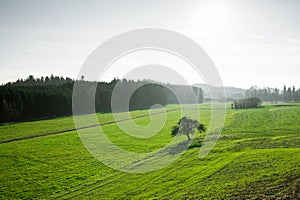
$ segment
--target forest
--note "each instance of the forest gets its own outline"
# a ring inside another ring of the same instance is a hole
[[[89,88],[96,83],[94,82],[85,81],[83,76],[80,80],[73,80],[69,78],[65,78],[51,75],[50,77],[35,78],[31,75],[26,80],[20,79],[15,82],[0,86],[0,123],[8,122],[23,121],[68,115],[72,115],[72,95],[74,83],[77,82],[83,86],[82,88],[86,88],[79,92],[81,97],[87,97],[89,95]],[[160,104],[163,106],[169,104],[177,104],[178,102],[177,98],[169,88],[176,92],[183,101],[180,103],[195,103],[194,96],[192,95],[197,94],[197,103],[201,103],[203,100],[203,93],[201,88],[197,87],[192,87],[181,85],[174,85],[157,83],[145,80],[146,81],[135,81],[123,79],[121,80],[115,79],[110,82],[97,82],[97,87],[95,97],[95,112],[111,112],[111,100],[113,89],[118,82],[124,90],[123,92],[129,91],[130,88],[138,88],[133,94],[128,105],[130,110],[141,109],[148,109],[155,104]],[[125,105],[118,107],[118,111],[125,110]],[[78,114],[83,114],[84,110],[82,113],[75,113]]]
[[[288,87],[285,85],[284,84],[283,90],[281,90],[277,88],[259,88],[255,86],[254,86],[247,90],[245,96],[248,97],[256,97],[264,101],[272,101],[295,102],[300,102],[300,88],[296,89],[296,86]]]

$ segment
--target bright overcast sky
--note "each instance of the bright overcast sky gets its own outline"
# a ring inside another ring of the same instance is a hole
[[[31,74],[39,77],[53,74],[61,76],[75,78],[82,64],[90,53],[103,42],[116,35],[126,31],[143,28],[161,28],[175,31],[187,36],[201,45],[214,62],[222,78],[224,85],[247,88],[253,85],[276,87],[281,88],[283,84],[300,86],[300,1],[294,0],[237,0],[215,1],[211,0],[179,1],[163,1],[159,0],[153,1],[112,1],[78,1],[54,0],[50,1],[42,0],[28,1],[0,0],[0,83],[25,78]],[[127,65],[147,64],[138,62],[143,56],[133,56],[120,62]],[[123,75],[117,70],[112,70],[107,77],[119,77]],[[193,83],[202,82],[192,75],[188,80]],[[172,64],[179,66],[180,62],[175,59]],[[159,62],[165,55],[161,55],[155,62]],[[183,70],[189,74],[194,74],[188,70]]]

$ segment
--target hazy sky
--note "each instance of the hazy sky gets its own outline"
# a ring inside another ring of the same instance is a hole
[[[84,1],[28,0],[24,1],[0,0],[0,83],[25,78],[30,74],[37,76],[56,75],[75,78],[82,64],[90,53],[100,44],[110,38],[123,32],[143,28],[161,28],[173,30],[188,36],[202,46],[215,63],[225,85],[247,88],[253,85],[277,87],[281,88],[283,84],[300,86],[300,1],[294,0],[237,0],[215,1],[211,0],[201,1],[169,1],[159,0],[143,1],[139,0],[133,1]],[[135,55],[120,62],[125,66],[147,64],[140,61],[143,56]],[[175,60],[167,63],[180,66],[185,72],[189,72],[188,67]],[[107,77],[120,77],[121,73],[117,70],[112,71]],[[166,58],[162,55],[156,57],[155,62],[159,63]],[[202,81],[191,75],[189,81],[194,83]]]

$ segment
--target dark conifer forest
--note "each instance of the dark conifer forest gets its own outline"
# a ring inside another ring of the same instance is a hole
[[[46,118],[68,115],[72,115],[72,94],[75,81],[77,81],[84,85],[87,90],[80,91],[83,96],[90,95],[88,88],[96,83],[82,80],[73,80],[69,78],[65,78],[51,75],[50,77],[35,78],[31,76],[24,80],[20,79],[18,81],[0,86],[0,123],[31,120],[35,119]],[[133,94],[128,105],[131,110],[138,109],[148,109],[154,104],[162,104],[160,105],[174,104],[178,103],[177,97],[166,87],[159,83],[159,84],[149,81],[135,81],[123,79],[123,80],[114,79],[110,82],[98,82],[95,97],[95,112],[111,112],[111,100],[112,92],[116,84],[120,83],[125,90],[131,87],[138,88]],[[203,102],[203,93],[200,87],[193,87],[191,92],[190,86],[176,85],[166,85],[170,88],[178,94],[179,94],[184,103],[195,103],[192,95],[196,94],[198,103]],[[119,111],[125,110],[125,107],[120,107]]]

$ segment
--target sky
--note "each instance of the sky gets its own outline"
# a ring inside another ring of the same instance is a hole
[[[254,85],[282,88],[284,84],[300,87],[300,25],[300,1],[292,0],[199,0],[176,1],[159,0],[145,1],[135,0],[111,1],[37,0],[18,1],[12,0],[0,0],[0,83],[5,83],[32,75],[36,77],[53,75],[76,78],[82,65],[93,50],[107,40],[123,32],[144,28],[156,28],[172,30],[185,35],[195,41],[204,49],[215,64],[225,86],[241,87],[246,89]],[[149,64],[166,65],[185,76],[189,83],[206,82],[200,77],[196,76],[189,65],[181,60],[161,52],[144,51],[135,53],[122,58],[112,65],[105,77],[106,82],[115,77],[123,77],[132,66],[136,67],[143,66],[145,70],[136,70],[145,73],[138,78],[148,78],[160,81],[172,82],[172,72],[168,77],[154,75],[150,70],[159,71],[154,67],[149,67]],[[133,74],[132,78],[136,78]]]

